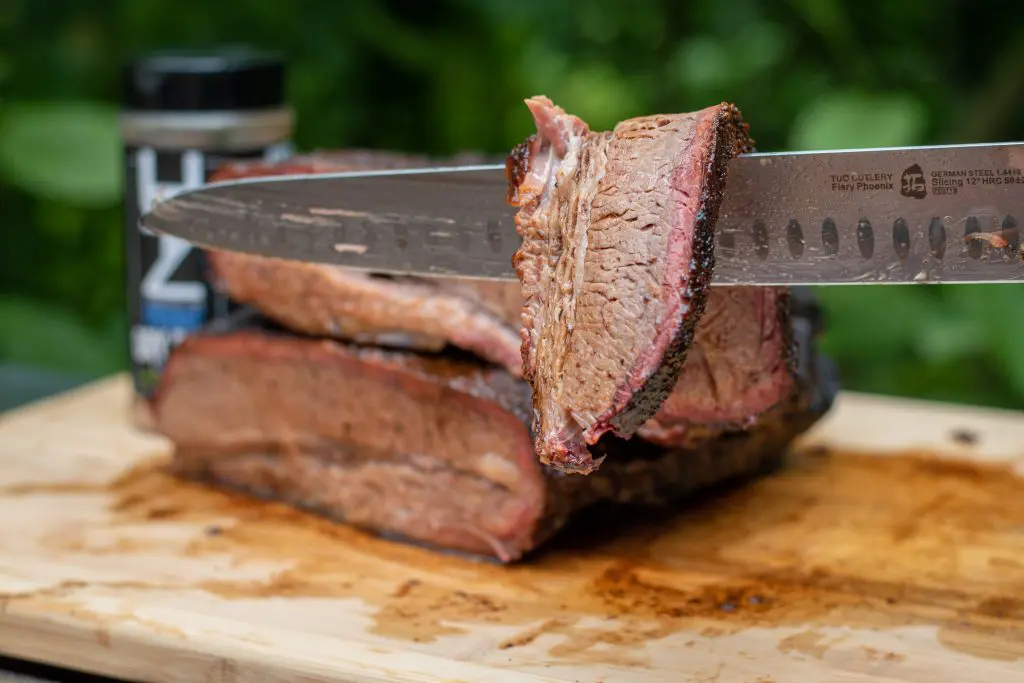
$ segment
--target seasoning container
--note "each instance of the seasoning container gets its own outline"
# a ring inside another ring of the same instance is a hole
[[[124,199],[125,263],[129,332],[130,365],[136,396],[136,424],[148,425],[148,404],[172,347],[212,320],[228,314],[235,306],[211,286],[203,253],[181,239],[140,230],[138,220],[156,200],[204,184],[223,163],[262,158],[272,162],[290,156],[294,116],[285,101],[286,63],[279,56],[246,48],[231,47],[207,52],[175,51],[147,54],[126,65],[122,75],[122,107],[120,129],[124,147],[125,170]]]

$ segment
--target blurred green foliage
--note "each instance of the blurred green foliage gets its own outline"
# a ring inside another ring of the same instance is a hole
[[[125,364],[120,219],[121,173],[116,118],[120,62],[131,54],[153,48],[241,42],[283,50],[291,61],[289,96],[298,114],[297,148],[362,146],[442,153],[471,149],[502,153],[532,131],[522,98],[543,93],[599,128],[636,114],[697,109],[723,99],[738,102],[762,151],[1024,139],[1024,4],[1018,1],[900,3],[889,0],[635,1],[445,0],[438,2],[313,1],[293,4],[272,0],[220,3],[195,0],[4,0],[0,9],[0,360],[96,375],[119,369]],[[1019,287],[839,288],[821,292],[831,320],[826,346],[841,362],[846,386],[863,390],[1014,407],[1024,406],[1024,297]]]

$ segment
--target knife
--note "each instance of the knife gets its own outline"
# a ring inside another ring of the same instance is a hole
[[[937,283],[991,283],[1024,281],[1019,222],[1024,219],[1024,142],[747,154],[730,161],[725,195],[716,226],[714,285],[797,285]],[[340,266],[381,273],[515,281],[512,257],[521,242],[514,225],[515,208],[505,205],[507,182],[503,165],[469,165],[449,167],[258,177],[212,183],[159,200],[141,219],[141,230],[178,238],[201,247]]]

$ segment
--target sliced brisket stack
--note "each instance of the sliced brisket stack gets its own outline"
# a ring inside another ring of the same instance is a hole
[[[521,359],[519,337],[515,330],[522,309],[517,287],[493,282],[473,283],[378,275],[320,265],[290,262],[244,254],[222,252],[208,254],[214,278],[237,301],[256,305],[265,315],[293,330],[304,334],[349,340],[365,344],[430,351],[439,351],[449,344],[469,351],[488,361],[504,366],[516,375],[520,374]]]
[[[604,174],[579,174],[570,193],[604,188],[587,208],[599,221],[558,225],[570,250],[573,236],[567,233],[581,228],[589,245],[573,275],[519,258],[520,274],[543,271],[547,286],[376,276],[317,265],[228,253],[208,253],[218,285],[249,309],[215,323],[174,350],[152,406],[158,428],[175,443],[175,469],[188,477],[279,500],[387,535],[435,547],[515,561],[556,532],[574,512],[597,502],[667,504],[697,489],[762,470],[778,462],[787,444],[830,408],[837,385],[830,363],[815,353],[818,311],[813,299],[801,298],[797,308],[786,289],[732,288],[710,290],[695,253],[711,258],[704,246],[668,244],[712,228],[721,166],[746,137],[737,114],[726,106],[683,117],[649,117],[649,124],[621,124],[612,134],[581,133],[572,116],[562,122],[545,120],[545,102],[533,101],[538,128],[567,124],[573,135],[598,136],[605,147]],[[429,159],[366,152],[306,154],[280,164],[247,163],[226,168],[217,178],[431,164]],[[696,168],[703,180],[670,182],[671,201],[621,203],[618,191],[664,188],[664,170],[639,167],[615,150],[616,138],[657,140],[669,126],[675,145],[664,163]],[[544,438],[556,423],[537,416],[542,407],[593,407],[610,395],[600,422],[573,421],[571,413],[549,436],[573,430],[572,450],[540,449],[551,464],[538,460],[538,445],[569,442]],[[545,143],[554,148],[550,155],[587,154],[588,145],[550,138],[530,141],[516,151],[518,177],[538,172],[537,160]],[[619,230],[625,249],[610,236],[617,231],[613,205],[625,207],[618,220],[663,229],[660,206],[672,220],[666,233],[646,244]],[[572,312],[574,325],[566,324],[567,300],[607,296],[627,303],[605,309],[590,303]],[[668,248],[681,270],[657,269],[657,278],[637,265]],[[565,352],[540,354],[545,334],[560,336]],[[581,363],[578,371],[585,380],[573,389],[565,358]],[[616,187],[606,183],[616,167],[636,172]],[[595,348],[606,335],[624,336],[622,349]],[[590,357],[573,335],[594,328]],[[562,366],[564,376],[549,375],[537,392],[537,374]],[[617,402],[622,386],[640,397]],[[568,205],[585,211],[575,198],[556,205],[563,213]],[[547,237],[524,238],[524,252]],[[595,268],[586,255],[612,259]],[[651,310],[661,323],[640,320]],[[615,430],[637,434],[625,440]]]
[[[830,405],[835,387],[830,367],[819,359],[801,369],[791,395],[776,409],[744,431],[732,431],[687,447],[662,447],[637,438],[627,441],[609,435],[594,448],[608,459],[599,470],[587,476],[568,474],[541,464],[535,456],[531,436],[530,386],[501,368],[456,353],[432,354],[374,348],[295,335],[243,310],[235,319],[186,340],[173,354],[153,406],[160,430],[175,443],[175,470],[185,476],[295,505],[375,532],[433,547],[492,557],[504,562],[516,560],[551,536],[576,511],[601,501],[629,504],[668,504],[698,489],[775,466],[791,439],[811,425]],[[810,344],[806,334],[797,342]]]
[[[523,303],[518,286],[512,283],[390,276],[228,252],[207,252],[213,280],[237,302],[255,305],[262,313],[286,327],[300,333],[392,347],[436,351],[450,344],[471,352],[520,375],[521,357],[518,331]],[[220,180],[267,175],[426,166],[429,159],[381,152],[332,152],[305,155],[275,164],[244,162],[222,168],[214,178]],[[466,156],[445,162],[450,165],[477,160]]]

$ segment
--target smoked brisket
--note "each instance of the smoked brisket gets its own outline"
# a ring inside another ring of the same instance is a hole
[[[589,473],[601,464],[589,448],[608,432],[628,439],[656,414],[676,384],[708,298],[714,262],[713,235],[730,159],[752,148],[746,126],[735,106],[723,104],[692,113],[646,116],[623,121],[607,132],[595,132],[542,96],[526,100],[538,131],[515,149],[506,163],[509,179],[508,203],[520,207],[515,220],[523,242],[514,260],[524,299],[522,338],[523,375],[533,387],[535,447],[542,462],[568,472]]]
[[[796,350],[793,339],[793,323],[789,291],[784,288],[756,287],[713,288],[708,298],[705,312],[698,325],[677,383],[654,417],[639,428],[637,434],[648,440],[667,445],[689,445],[727,431],[740,430],[756,423],[767,412],[779,409],[795,390]]]
[[[447,345],[462,348],[519,376],[521,365],[519,334],[523,301],[519,283],[475,282],[456,279],[378,276],[328,265],[286,261],[232,252],[208,252],[215,283],[236,300],[251,306],[284,327],[303,334],[389,348],[440,351]],[[764,412],[780,408],[794,389],[793,370],[794,360],[787,290],[780,288],[733,287],[712,289],[676,386],[653,418],[639,428],[638,434],[658,444],[691,446],[726,431],[754,424]],[[216,177],[222,179],[297,172],[308,173],[425,163],[419,158],[376,152],[335,152],[310,154],[276,163],[244,162],[225,168]]]
[[[241,253],[206,251],[212,283],[235,301],[256,307],[266,316],[291,330],[311,335],[386,347],[437,351],[450,344],[499,365],[518,376],[522,365],[518,329],[521,323],[522,299],[518,283],[393,276],[363,272],[322,264],[286,261]],[[357,170],[428,166],[430,159],[385,152],[354,151],[350,152],[317,152],[277,162],[239,162],[222,168],[213,176],[213,180],[298,173],[324,173]],[[444,164],[479,163],[480,159],[466,155],[444,160]]]
[[[249,311],[242,311],[185,340],[172,354],[152,404],[157,428],[175,444],[174,467],[180,475],[280,501],[382,534],[437,548],[515,561],[550,537],[575,513],[597,502],[650,505],[671,503],[705,487],[770,468],[779,462],[788,443],[829,409],[837,387],[831,364],[813,352],[811,325],[794,325],[802,353],[793,377],[793,389],[781,404],[741,430],[725,431],[692,447],[667,448],[637,438],[627,441],[609,436],[594,447],[598,458],[611,455],[599,470],[586,477],[572,476],[537,461],[532,447],[530,386],[498,366],[449,350],[442,354],[380,349],[294,334]]]
[[[241,253],[209,252],[208,257],[215,285],[237,302],[254,305],[268,317],[296,332],[383,347],[438,351],[451,344],[501,366],[518,376],[522,365],[517,327],[522,306],[517,285],[498,282],[464,282],[426,278],[386,276],[322,264],[291,262]]]

